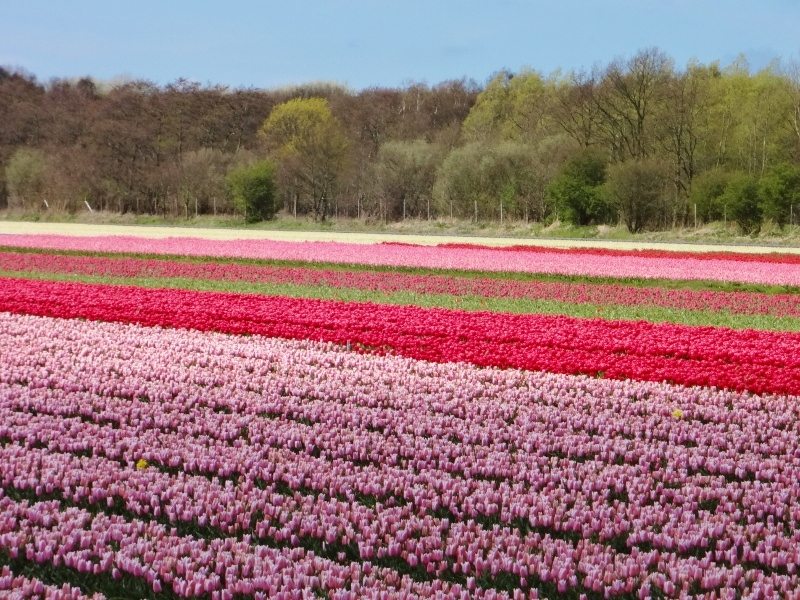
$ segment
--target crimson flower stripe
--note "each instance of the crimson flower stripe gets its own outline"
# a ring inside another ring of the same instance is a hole
[[[66,318],[82,318],[231,333],[354,344],[367,349],[438,362],[464,362],[482,366],[510,367],[570,374],[602,374],[608,378],[674,382],[686,385],[705,385],[757,392],[800,393],[800,334],[589,319],[536,315],[517,315],[292,298],[180,290],[160,290],[131,287],[0,278],[0,311]]]
[[[770,294],[754,292],[697,290],[594,283],[506,280],[487,277],[456,277],[433,274],[420,275],[395,272],[344,271],[340,270],[273,265],[262,265],[210,262],[193,262],[159,259],[124,257],[57,255],[23,252],[1,252],[0,257],[0,270],[25,272],[29,271],[99,276],[168,278],[175,277],[224,281],[326,286],[384,292],[410,291],[427,294],[470,295],[492,298],[537,299],[586,304],[634,306],[655,306],[693,310],[713,310],[741,314],[785,316],[800,316],[800,294]]]

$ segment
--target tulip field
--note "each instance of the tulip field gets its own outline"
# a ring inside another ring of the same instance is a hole
[[[711,253],[406,244],[0,234],[0,598],[572,598],[800,598],[800,255]]]

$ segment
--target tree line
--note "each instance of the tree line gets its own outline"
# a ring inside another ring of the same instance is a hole
[[[680,69],[659,49],[648,49],[591,70],[544,75],[534,70],[499,71],[482,86],[468,80],[353,91],[338,85],[319,83],[277,90],[232,89],[180,80],[162,87],[142,80],[104,86],[88,78],[41,83],[22,71],[0,70],[0,206],[27,211],[65,211],[98,210],[188,217],[200,214],[238,214],[251,221],[272,217],[277,211],[321,220],[343,216],[384,221],[445,218],[485,221],[568,222],[577,225],[624,224],[632,232],[720,221],[736,222],[745,232],[756,232],[766,221],[781,226],[799,222],[800,198],[800,63],[777,63],[754,73],[742,58],[729,65],[692,63]]]

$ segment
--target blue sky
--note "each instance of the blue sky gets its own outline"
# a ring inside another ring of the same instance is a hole
[[[182,76],[203,83],[219,83],[232,86],[276,87],[311,81],[335,81],[357,89],[375,85],[396,86],[413,80],[431,83],[464,76],[483,82],[494,70],[530,66],[547,74],[556,69],[587,68],[650,46],[659,46],[683,66],[689,60],[730,62],[742,52],[757,69],[777,57],[800,57],[800,0],[493,0],[346,0],[272,1],[140,0],[128,2],[110,0],[0,0],[0,65],[21,67],[43,79],[89,75],[103,80],[124,76],[166,83]]]

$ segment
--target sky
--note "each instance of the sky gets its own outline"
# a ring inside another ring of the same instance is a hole
[[[800,0],[309,0],[303,1],[117,0],[0,0],[0,66],[23,68],[44,82],[51,78],[89,76],[102,80],[137,78],[164,84],[182,77],[205,84],[267,88],[322,81],[341,83],[355,90],[375,86],[399,86],[413,81],[431,84],[464,77],[483,83],[496,70],[531,67],[547,75],[556,70],[587,69],[656,45],[682,66],[690,61],[731,63],[742,52],[755,70],[778,58],[800,58]]]

